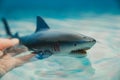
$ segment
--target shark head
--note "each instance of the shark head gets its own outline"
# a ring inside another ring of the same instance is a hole
[[[90,37],[80,34],[81,35],[75,35],[77,36],[77,40],[76,38],[72,38],[75,40],[71,43],[73,43],[73,47],[71,48],[70,53],[71,56],[80,57],[86,56],[87,50],[89,50],[96,42],[96,40]]]

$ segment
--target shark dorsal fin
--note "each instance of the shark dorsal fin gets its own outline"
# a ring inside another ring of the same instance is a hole
[[[49,27],[43,19],[39,16],[37,16],[37,27],[35,32],[39,32],[40,31],[49,29]]]

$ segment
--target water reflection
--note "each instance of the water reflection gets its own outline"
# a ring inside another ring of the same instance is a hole
[[[49,59],[50,63],[48,63],[49,67],[55,67],[57,66],[52,66],[54,65],[58,65],[57,67],[59,67],[57,70],[56,68],[52,70],[49,69],[45,70],[39,70],[35,71],[35,75],[40,79],[46,79],[46,76],[48,79],[48,76],[51,80],[55,78],[55,77],[59,78],[57,77],[62,78],[69,78],[69,80],[70,80],[70,77],[74,78],[78,78],[78,79],[82,78],[89,79],[89,76],[90,78],[93,74],[94,76],[95,70],[92,66],[89,59],[86,57],[81,58],[65,57],[52,57],[52,59]],[[66,60],[67,59],[69,60]]]

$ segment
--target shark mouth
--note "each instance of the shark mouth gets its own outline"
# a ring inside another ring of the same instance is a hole
[[[87,51],[86,50],[90,49],[88,48],[84,49],[81,49],[73,50],[72,49],[71,54],[83,54],[83,55],[87,53]]]

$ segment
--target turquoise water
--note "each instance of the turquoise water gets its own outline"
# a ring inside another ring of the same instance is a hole
[[[79,32],[85,35],[90,36],[96,39],[97,41],[97,43],[89,50],[87,54],[88,54],[87,57],[81,58],[77,58],[66,56],[54,56],[54,55],[46,59],[33,62],[25,64],[22,66],[14,69],[3,76],[1,80],[120,80],[120,49],[118,49],[120,46],[120,21],[120,17],[119,15],[105,14],[101,15],[97,15],[93,14],[96,16],[85,16],[82,18],[66,18],[62,19],[50,18],[45,18],[45,19],[52,29],[59,29],[68,31],[72,31],[71,30]],[[35,21],[32,21],[35,19],[26,19],[22,20],[10,20],[10,26],[12,26],[12,32],[14,33],[17,31],[21,32],[20,33],[20,35],[26,35],[34,32],[35,28]],[[4,31],[1,31],[1,35],[4,35]],[[0,26],[4,26],[1,24],[0,24]],[[2,27],[0,28],[3,29]],[[27,33],[26,31],[27,29]]]

